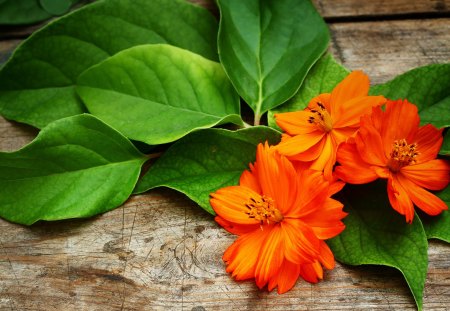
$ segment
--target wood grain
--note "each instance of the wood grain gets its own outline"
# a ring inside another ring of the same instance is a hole
[[[258,290],[253,282],[235,282],[225,272],[221,256],[235,238],[214,223],[212,217],[182,195],[166,189],[160,189],[130,198],[122,207],[91,219],[41,223],[28,227],[12,224],[0,219],[0,310],[247,310],[415,310],[415,304],[407,286],[400,273],[393,269],[371,266],[351,267],[338,264],[334,270],[326,272],[324,280],[315,286],[299,280],[293,290],[283,295]],[[364,69],[375,83],[383,82],[416,66],[450,60],[449,19],[424,19],[395,21],[340,23],[330,25],[333,40],[330,51],[350,69]],[[450,247],[444,243],[430,240],[428,273],[424,295],[424,310],[447,310],[450,306]],[[33,139],[38,132],[33,128],[0,118],[0,151],[10,151],[18,149]],[[0,58],[5,58],[19,40],[0,41]],[[323,0],[320,4],[330,10],[336,4]],[[385,2],[391,6],[402,7],[402,1]],[[353,2],[349,0],[335,1],[343,7]],[[415,5],[434,1],[414,1]],[[364,14],[356,8],[353,14]]]
[[[450,0],[397,0],[393,1],[389,0],[373,0],[369,1],[353,0],[312,0],[324,18],[341,17],[365,17],[376,16],[381,17],[384,15],[396,15],[415,14],[441,13],[450,12]]]
[[[370,76],[372,83],[377,84],[390,80],[399,74],[419,66],[436,63],[450,62],[450,19],[441,19],[408,20],[396,21],[370,22],[338,23],[329,25],[332,36],[331,52],[348,68],[353,70],[362,69]]]

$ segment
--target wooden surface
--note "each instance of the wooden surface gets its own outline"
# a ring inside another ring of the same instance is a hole
[[[224,251],[235,239],[214,223],[213,218],[182,195],[165,188],[131,198],[120,208],[91,219],[44,223],[26,227],[0,221],[0,310],[286,310],[415,310],[415,303],[400,273],[392,269],[371,266],[351,267],[338,264],[334,270],[326,272],[324,280],[315,286],[299,280],[293,290],[283,295],[258,290],[253,282],[235,282],[225,272],[221,257]],[[397,0],[393,1],[327,0],[315,0],[317,7],[328,19],[332,35],[331,52],[349,69],[364,69],[376,83],[385,81],[400,73],[420,65],[450,61],[450,19],[443,16],[449,12],[450,1]],[[429,266],[424,295],[424,310],[450,310],[450,247],[445,243],[430,241]],[[7,121],[0,117],[0,151],[16,150],[33,139],[37,131],[30,127]],[[5,59],[19,41],[9,37],[0,41],[0,61]],[[341,19],[346,16],[359,16],[358,21]],[[196,0],[211,6],[208,0]],[[418,14],[413,18],[404,14]],[[386,13],[390,20],[382,20]],[[392,19],[392,15],[398,15],[398,19]],[[432,12],[440,13],[435,18]]]

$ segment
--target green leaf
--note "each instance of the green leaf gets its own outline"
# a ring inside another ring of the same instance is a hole
[[[450,126],[450,63],[446,64],[436,64],[420,67],[407,72],[386,83],[372,87],[370,93],[372,95],[383,95],[388,98],[393,100],[400,99],[408,99],[408,101],[417,105],[421,119],[421,125],[430,123],[439,128],[447,126]]]
[[[447,210],[436,216],[429,216],[423,213],[419,214],[421,219],[428,238],[429,239],[433,238],[442,240],[450,244],[450,212]],[[435,194],[439,197],[450,207],[450,187],[447,188]]]
[[[132,139],[155,145],[174,141],[196,129],[207,128],[228,122],[243,124],[239,114],[239,97],[233,88],[220,64],[206,59],[189,51],[168,45],[142,45],[121,52],[88,70],[79,77],[77,91],[90,112]]]
[[[122,204],[130,195],[137,181],[141,166],[146,159],[126,138],[91,115],[78,115],[53,122],[43,129],[34,141],[20,150],[10,153],[0,153],[0,216],[10,221],[28,225],[40,220],[54,220],[87,217],[108,211]]]
[[[277,128],[274,116],[275,113],[289,112],[303,110],[309,103],[311,99],[320,94],[325,93],[330,93],[338,83],[342,81],[349,73],[347,69],[337,62],[331,54],[326,54],[321,57],[308,73],[302,85],[297,93],[290,99],[287,102],[273,110],[269,111],[268,118],[269,126]]]
[[[450,131],[447,131],[447,132],[444,136],[443,144],[442,145],[439,154],[444,155],[450,155]]]
[[[218,60],[216,42],[218,23],[207,10],[181,0],[107,0],[93,3],[48,25],[34,34],[20,46],[0,72],[0,113],[6,118],[30,124],[37,127],[42,127],[54,120],[68,116],[83,113],[85,109],[75,92],[75,81],[83,71],[120,51],[137,45],[153,43],[168,43],[194,52],[213,60]]]
[[[209,194],[223,187],[237,184],[240,176],[244,170],[248,169],[250,163],[255,161],[256,145],[267,140],[271,145],[280,141],[280,133],[270,128],[260,126],[234,131],[230,131],[222,129],[210,129],[197,131],[188,135],[171,146],[155,164],[151,166],[149,170],[138,183],[134,193],[141,193],[153,188],[162,186],[174,189],[185,194],[209,213],[214,214],[209,202]]]
[[[371,264],[388,266],[398,269],[404,276],[412,292],[419,310],[422,306],[423,292],[427,271],[428,260],[427,255],[428,244],[425,232],[419,218],[415,216],[412,224],[407,224],[404,217],[397,213],[389,204],[385,182],[376,182],[371,184],[355,186],[347,185],[344,189],[341,199],[344,204],[344,210],[350,214],[343,220],[347,228],[338,236],[328,241],[336,259],[343,263],[353,265]]]
[[[10,0],[6,1],[0,1],[0,25],[11,25],[30,24],[45,20],[51,17],[52,15],[41,7],[38,0]]]
[[[264,112],[281,104],[295,94],[309,70],[328,47],[329,37],[327,26],[309,0],[218,0],[221,16],[218,41],[219,55],[226,72],[239,93],[255,112],[255,123],[259,123],[259,118]]]

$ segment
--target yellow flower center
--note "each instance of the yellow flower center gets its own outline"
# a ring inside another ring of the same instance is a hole
[[[246,213],[249,217],[259,221],[262,226],[266,221],[269,225],[271,221],[274,222],[281,222],[284,218],[281,212],[275,207],[274,200],[269,197],[263,195],[259,198],[251,198],[245,205],[247,209]]]
[[[313,109],[310,109],[311,115],[308,119],[308,123],[315,124],[321,129],[325,132],[330,132],[332,129],[332,120],[330,115],[323,104],[319,102],[317,102],[317,108]]]
[[[416,163],[416,157],[420,154],[417,150],[417,143],[410,144],[406,143],[408,142],[404,139],[394,141],[392,150],[390,154],[390,158],[388,164],[389,170],[396,172],[400,170],[404,166]]]

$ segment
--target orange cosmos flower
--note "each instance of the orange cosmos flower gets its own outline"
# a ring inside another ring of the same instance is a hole
[[[280,294],[290,290],[300,275],[309,282],[316,282],[323,277],[322,265],[328,269],[334,268],[334,256],[323,240],[336,236],[345,228],[341,220],[347,214],[342,211],[343,204],[329,197],[343,188],[343,182],[326,182],[320,172],[309,170],[302,171],[298,174],[289,160],[267,145],[258,144],[255,164],[250,166],[250,171],[244,171],[240,178],[239,186],[225,187],[212,194],[210,202],[216,213],[216,221],[228,231],[239,236],[235,242],[224,253],[223,259],[227,265],[227,271],[237,280],[255,279],[257,286],[261,288],[268,284],[269,291],[277,287]]]
[[[341,166],[336,167],[336,176],[347,182],[357,184],[367,183],[379,178],[388,178],[387,190],[390,202],[393,208],[405,217],[408,223],[412,222],[414,215],[413,203],[429,215],[436,215],[447,208],[446,204],[439,198],[424,189],[437,190],[445,188],[450,180],[450,166],[447,161],[436,159],[443,140],[442,131],[429,124],[421,127],[417,107],[407,101],[388,101],[384,112],[379,106],[373,109],[372,115],[367,115],[361,118],[361,127],[355,138],[342,145],[338,150],[337,159]]]
[[[354,71],[338,84],[331,93],[321,94],[311,100],[307,108],[301,111],[275,114],[277,124],[286,132],[277,148],[281,154],[285,155],[291,160],[308,162],[311,169],[322,171],[323,169],[327,179],[331,180],[333,167],[336,161],[336,152],[339,145],[358,130],[361,116],[370,112],[372,107],[382,105],[387,100],[382,96],[368,96],[369,86],[369,79],[362,71]]]

